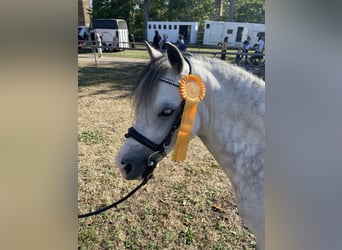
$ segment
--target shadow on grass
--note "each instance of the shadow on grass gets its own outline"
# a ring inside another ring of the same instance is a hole
[[[146,62],[115,62],[107,64],[101,65],[100,64],[98,68],[94,65],[78,66],[78,87],[94,86],[102,84],[110,84],[110,89],[109,91],[118,90],[125,90],[130,91],[134,85],[139,75],[142,71],[145,66],[146,66]],[[102,94],[108,92],[105,90],[100,90],[95,94]]]

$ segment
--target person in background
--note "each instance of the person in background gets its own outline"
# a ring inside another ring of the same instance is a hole
[[[96,33],[95,37],[96,45],[101,46],[102,46],[100,34],[99,36],[99,33]],[[97,50],[99,58],[103,57],[102,56],[102,48],[97,48]]]
[[[158,31],[156,30],[155,29],[155,34],[153,40],[153,46],[155,49],[159,49],[159,45],[161,40],[161,36],[160,36]]]
[[[91,31],[90,36],[92,43],[92,45],[96,45],[95,37],[96,37],[95,33],[93,31],[92,33]]]
[[[256,47],[255,54],[251,56],[251,64],[256,65],[257,65],[257,58],[260,62],[261,59],[263,59],[264,44],[265,44],[264,40],[262,35],[258,35],[258,43]]]
[[[185,37],[181,34],[179,34],[179,37],[177,41],[177,47],[178,47],[180,51],[184,51],[186,50],[186,46],[183,38]]]
[[[163,34],[163,36],[162,40],[161,40],[159,45],[159,49],[162,51],[166,50],[166,48],[165,43],[169,42],[168,36],[167,34]]]
[[[247,35],[247,37],[245,41],[243,43],[241,51],[242,53],[246,53],[246,55],[237,55],[236,62],[238,64],[244,56],[245,58],[244,65],[246,66],[248,63],[248,54],[247,56],[250,47],[250,43],[251,37]]]
[[[248,52],[250,47],[250,43],[251,37],[249,36],[247,36],[247,38],[243,43],[243,45],[242,52],[247,54],[245,56],[245,62],[244,60],[245,66],[248,62]]]
[[[225,37],[221,48],[221,60],[225,60],[228,47],[228,37],[229,36]]]
[[[129,41],[131,45],[131,48],[135,48],[135,38],[133,33],[130,33],[129,36]]]

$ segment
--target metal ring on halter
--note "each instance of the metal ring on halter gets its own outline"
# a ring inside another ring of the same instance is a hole
[[[147,160],[147,164],[148,166],[152,166],[156,164],[163,159],[166,155],[165,151],[161,152],[162,151],[157,151],[155,152],[154,152],[149,156]],[[157,156],[155,155],[159,156],[158,158],[154,159],[152,158],[155,156]]]

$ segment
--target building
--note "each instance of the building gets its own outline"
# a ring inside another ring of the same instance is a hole
[[[205,20],[204,34],[203,39],[203,45],[210,45],[217,46],[222,44],[224,37],[228,36],[228,46],[232,48],[241,48],[243,42],[248,36],[251,38],[250,42],[251,48],[258,43],[258,36],[265,37],[265,24],[257,23],[228,22],[220,21]]]
[[[78,0],[78,26],[88,26],[90,22],[90,18],[88,12],[89,12],[90,4],[89,0]]]

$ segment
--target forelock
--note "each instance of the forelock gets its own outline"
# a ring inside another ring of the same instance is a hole
[[[171,67],[168,61],[167,57],[164,56],[159,58],[151,60],[152,61],[148,64],[140,75],[133,89],[132,94],[135,110],[137,111],[138,107],[144,107],[148,109],[150,107],[152,98],[154,98],[158,85],[159,80]]]

